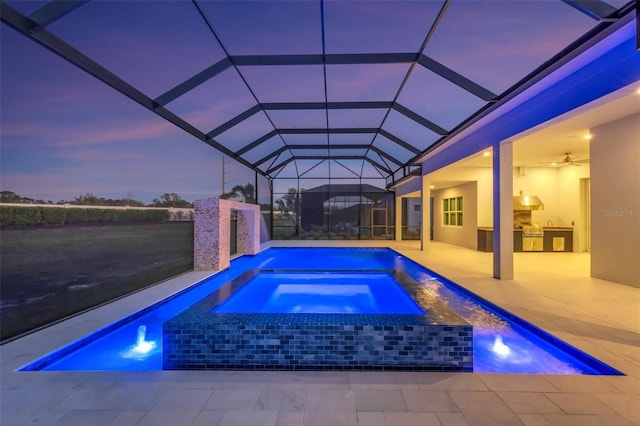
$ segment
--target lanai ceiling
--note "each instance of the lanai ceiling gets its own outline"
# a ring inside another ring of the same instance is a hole
[[[1,20],[217,150],[270,178],[318,176],[323,177],[386,178],[450,135],[466,121],[490,107],[580,37],[615,18],[626,1],[330,1],[191,1],[2,1]]]

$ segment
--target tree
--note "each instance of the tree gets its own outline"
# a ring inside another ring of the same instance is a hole
[[[228,199],[239,198],[243,201],[249,203],[256,203],[255,188],[252,184],[248,183],[245,185],[236,185],[232,188],[230,192],[224,193],[219,196],[219,199]]]
[[[289,188],[287,194],[282,195],[282,197],[274,201],[278,209],[283,215],[287,215],[291,212],[293,214],[295,222],[295,235],[299,235],[300,213],[300,196],[295,188]]]
[[[0,191],[0,203],[12,203],[35,204],[51,204],[51,201],[46,202],[43,200],[37,200],[30,198],[21,196],[13,191]]]
[[[98,197],[91,193],[86,193],[86,194],[74,198],[74,201],[71,202],[71,204],[84,205],[96,205],[100,206],[108,204],[105,199],[101,197]]]
[[[186,208],[191,208],[192,204],[185,200],[175,193],[165,193],[158,199],[153,199],[151,206],[156,207],[163,207]]]
[[[23,199],[24,198],[12,191],[1,191],[0,194],[0,202],[5,203],[19,203],[23,202]]]

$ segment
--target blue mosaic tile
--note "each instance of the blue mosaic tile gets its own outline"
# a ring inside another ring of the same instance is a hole
[[[377,314],[216,314],[210,312],[261,271],[253,270],[244,273],[163,325],[163,368],[168,369],[330,370],[368,370],[379,371],[406,370],[473,371],[473,328],[445,305],[425,292],[416,282],[400,271],[376,271],[391,274],[424,311],[425,315]]]

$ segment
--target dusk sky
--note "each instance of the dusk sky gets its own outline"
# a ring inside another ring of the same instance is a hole
[[[3,24],[0,28],[0,86],[1,188],[24,196],[52,201],[69,200],[88,192],[107,198],[133,197],[147,203],[166,192],[176,192],[188,201],[220,195],[222,177],[220,153],[142,107]],[[46,28],[153,99],[225,57],[223,48],[218,44],[190,1],[120,1],[116,2],[90,2]],[[424,53],[498,95],[595,25],[596,21],[558,1],[454,1]],[[206,133],[256,104],[254,96],[261,102],[325,102],[323,65],[232,67],[165,106]],[[317,1],[249,2],[198,1],[230,55],[322,53],[321,8]],[[387,2],[329,1],[324,3],[326,53],[382,53],[417,52],[442,3],[438,1]],[[484,105],[483,101],[422,66],[416,66],[397,102],[449,130]],[[327,65],[327,99],[331,101],[392,101],[410,64]],[[282,128],[327,128],[327,118],[323,110],[261,112],[239,125],[215,137],[218,142],[235,151],[273,130],[273,125]],[[437,135],[393,110],[381,127],[422,150],[437,140]],[[386,110],[329,110],[330,127],[379,127]],[[274,137],[244,156],[250,161],[255,161],[286,144],[328,143],[328,135],[286,135]],[[226,187],[253,181],[253,173],[239,164],[227,166]],[[331,144],[371,144],[374,135],[330,135]],[[404,162],[412,156],[381,136],[373,144]],[[8,1],[10,5],[25,14],[32,12],[41,2]],[[291,163],[280,176],[314,166],[317,161]],[[363,161],[343,168],[332,163],[331,173],[349,176],[348,167],[362,171]],[[307,176],[328,172],[328,166],[322,165]],[[381,176],[367,163],[369,176]],[[278,163],[292,154],[284,152]],[[625,2],[609,2],[618,7]]]

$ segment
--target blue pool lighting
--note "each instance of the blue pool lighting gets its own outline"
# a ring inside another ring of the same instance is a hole
[[[312,272],[298,273],[263,273],[255,276],[240,289],[228,300],[215,309],[215,313],[340,313],[344,314],[371,313],[383,314],[390,313],[424,314],[423,310],[398,285],[389,274],[379,273]]]
[[[284,318],[294,318],[296,310],[302,311],[316,305],[327,305],[329,312],[300,314],[327,324],[366,320],[366,324],[385,328],[380,321],[401,318],[427,318],[435,314],[419,307],[431,304],[444,307],[473,327],[473,371],[487,373],[622,375],[622,373],[451,281],[390,249],[378,248],[270,248],[254,256],[242,256],[232,261],[229,268],[168,298],[50,353],[20,369],[24,371],[48,370],[52,371],[75,370],[163,370],[163,327],[206,301],[212,301],[211,306],[200,312],[210,320],[230,315],[265,324],[265,328]],[[255,313],[257,305],[270,305],[275,291],[285,297],[275,304],[288,313]],[[389,313],[379,309],[387,299],[387,290],[403,300],[400,311],[395,307]],[[224,309],[225,304],[215,302],[215,294],[225,294],[229,302],[226,309],[240,309],[247,313],[220,314],[216,309]],[[332,313],[333,305],[350,305],[348,292],[362,299],[351,304],[352,313]],[[396,281],[411,281],[411,285],[396,286]],[[323,279],[329,280],[316,289],[311,288]],[[247,279],[239,279],[251,271],[258,271]],[[341,285],[343,293],[335,297],[335,292]],[[328,266],[331,273],[320,273]],[[237,294],[241,302],[232,302]],[[405,312],[406,306],[416,310]],[[242,293],[248,297],[242,302]]]
[[[495,353],[499,356],[503,358],[505,358],[509,356],[511,352],[510,348],[503,343],[502,337],[499,334],[494,341],[493,349]]]

